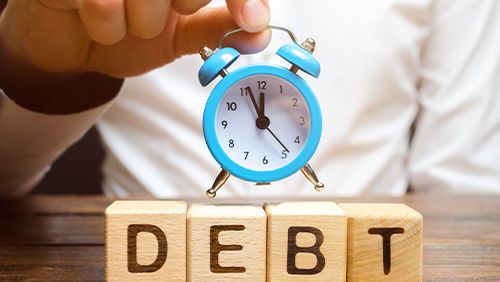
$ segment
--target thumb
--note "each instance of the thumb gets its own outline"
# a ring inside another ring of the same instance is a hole
[[[226,0],[227,6],[230,12],[233,19],[239,27],[243,28],[246,32],[258,32],[264,30],[268,24],[270,19],[269,5],[267,0]]]
[[[176,30],[174,46],[176,56],[179,57],[183,55],[197,53],[201,47],[206,46],[211,48],[215,48],[226,31],[237,27],[229,11],[223,6],[218,8],[205,8],[192,15],[186,16],[180,16]],[[255,53],[260,51],[266,47],[270,41],[271,35],[271,31],[266,29],[262,31],[254,33],[242,32],[235,34],[224,40],[224,45],[234,47],[242,53]]]

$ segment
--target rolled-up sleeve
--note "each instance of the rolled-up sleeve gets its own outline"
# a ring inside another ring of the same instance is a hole
[[[110,101],[94,108],[80,112],[62,115],[47,114],[35,112],[22,107],[7,97],[7,95],[0,89],[0,197],[13,197],[25,194],[42,178],[49,169],[52,162],[65,151],[64,150],[81,138],[84,134],[103,114],[113,101]]]

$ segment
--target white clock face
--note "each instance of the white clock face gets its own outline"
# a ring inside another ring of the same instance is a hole
[[[242,79],[230,87],[221,100],[217,110],[216,119],[216,134],[223,150],[233,161],[246,168],[258,171],[268,171],[277,169],[286,165],[295,159],[303,149],[309,135],[310,127],[310,112],[307,104],[303,96],[296,87],[289,82],[279,77],[271,75],[254,75]]]

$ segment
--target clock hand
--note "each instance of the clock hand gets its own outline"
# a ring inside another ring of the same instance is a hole
[[[278,141],[280,145],[284,148],[286,152],[290,152],[286,147],[279,139],[271,130],[268,126],[266,129],[270,132],[273,137]]]
[[[265,95],[262,91],[260,94],[260,98],[259,103],[260,114],[259,118],[265,117]]]
[[[258,118],[261,117],[260,113],[262,112],[260,111],[255,98],[250,87],[246,87],[245,89],[247,90],[251,99],[253,105],[257,114]]]
[[[246,87],[245,89],[247,90],[251,99],[253,105],[257,114],[256,124],[257,128],[262,129],[266,129],[270,124],[270,122],[269,118],[264,115],[264,93],[260,93],[260,99],[259,103],[260,103],[262,108],[260,109],[257,105],[256,99],[255,98],[250,87]]]
[[[259,98],[259,106],[257,106],[256,100],[252,92],[250,87],[246,88],[249,94],[252,101],[252,103],[256,111],[258,116],[256,122],[257,127],[260,129],[267,129],[271,134],[285,150],[286,152],[290,152],[287,148],[274,133],[269,127],[270,123],[269,117],[265,116],[265,93],[261,92]]]

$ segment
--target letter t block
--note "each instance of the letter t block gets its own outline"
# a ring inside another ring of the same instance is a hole
[[[206,282],[213,281],[265,281],[266,265],[266,215],[262,207],[247,205],[204,205],[196,204],[189,207],[187,219],[188,249],[187,259],[188,269],[187,277],[189,281],[202,281]]]
[[[185,281],[186,263],[186,218],[187,206],[184,202],[166,201],[116,201],[105,210],[106,224],[106,281]]]
[[[348,220],[348,246],[347,281],[422,281],[422,252],[423,230],[423,218],[418,212],[403,204],[339,204],[345,210]]]
[[[288,202],[279,204],[266,204],[265,209],[268,216],[268,232],[267,243],[268,252],[267,263],[267,275],[268,281],[345,281],[346,269],[347,220],[342,209],[333,202]]]

